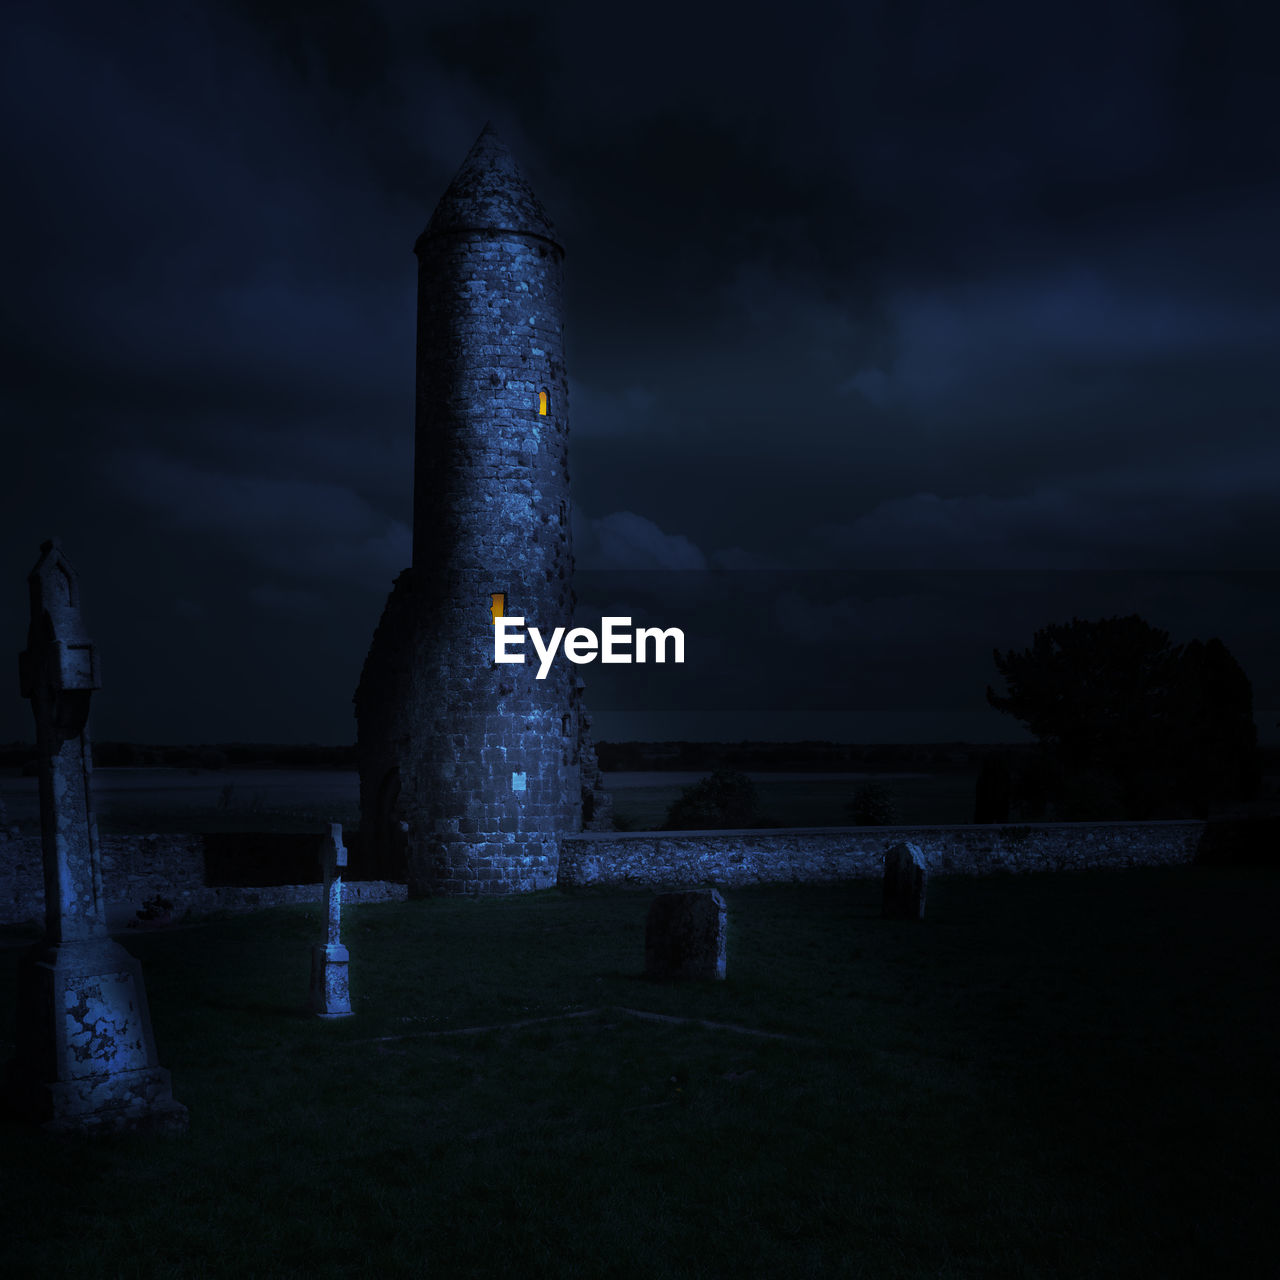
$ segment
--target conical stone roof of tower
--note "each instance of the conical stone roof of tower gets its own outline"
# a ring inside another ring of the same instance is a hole
[[[538,236],[560,245],[554,226],[510,152],[490,124],[486,124],[439,203],[415,247],[415,251],[427,240],[439,235],[468,230],[502,230]]]

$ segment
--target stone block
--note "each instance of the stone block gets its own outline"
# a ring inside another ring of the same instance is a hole
[[[900,842],[886,852],[884,862],[882,916],[888,918],[904,918],[921,919],[924,915],[927,880],[927,870],[921,849],[912,843]]]
[[[714,888],[658,894],[653,901],[647,917],[645,947],[645,973],[648,978],[688,980],[724,979],[726,971],[727,913],[723,896]]]
[[[312,962],[310,1000],[312,1010],[317,1016],[331,1018],[351,1015],[348,980],[349,953],[346,947],[339,944],[316,944],[312,950]]]
[[[6,1091],[12,1113],[19,1119],[58,1133],[184,1132],[188,1118],[186,1108],[172,1098],[169,1073],[158,1064],[140,962],[111,939],[103,938],[54,943],[43,941],[24,952],[18,968],[18,1050],[7,1071]]]

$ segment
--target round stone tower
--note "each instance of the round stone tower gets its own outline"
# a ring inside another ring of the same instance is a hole
[[[544,679],[526,633],[523,664],[494,663],[494,609],[549,634],[572,625],[573,598],[569,506],[567,382],[563,350],[563,251],[550,220],[504,145],[486,125],[414,247],[419,262],[413,564],[398,580],[374,640],[357,695],[363,831],[370,832],[383,866],[399,840],[411,895],[510,892],[554,885],[561,835],[583,829],[583,759],[591,773],[594,753],[580,743],[583,725],[576,668],[559,653]]]

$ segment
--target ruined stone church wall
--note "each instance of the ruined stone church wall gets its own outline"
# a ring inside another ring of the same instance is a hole
[[[838,828],[750,831],[582,833],[562,842],[559,873],[560,886],[627,885],[696,887],[708,884],[727,887],[776,882],[819,883],[883,875],[884,853],[902,840],[920,846],[930,874],[981,875],[1003,872],[1064,871],[1189,864],[1196,859],[1207,824],[1195,821]]]
[[[980,875],[1004,872],[1065,871],[1190,864],[1202,854],[1206,823],[1193,821],[815,829],[706,832],[581,833],[560,839],[558,860],[549,870],[553,886],[730,887],[761,883],[823,883],[883,875],[883,855],[889,846],[904,840],[920,847],[931,875]],[[213,888],[205,886],[204,839],[199,835],[101,836],[104,890],[108,901],[140,904],[158,893],[174,901],[177,916],[184,911],[247,910],[287,903],[319,903],[319,884]],[[44,917],[40,837],[0,838],[0,923],[20,923]],[[382,880],[364,880],[352,875],[343,891],[347,901],[382,901],[407,897],[407,886]],[[257,837],[268,855],[272,836]],[[347,838],[357,847],[360,839],[354,832]]]
[[[223,910],[250,911],[269,906],[320,902],[320,884],[252,886],[207,886],[204,836],[188,834],[158,834],[154,835],[108,835],[99,837],[104,896],[108,904],[127,904],[126,920],[147,901],[159,895],[174,903],[173,917],[180,920],[189,908],[196,914]],[[0,924],[43,923],[45,907],[41,836],[0,837]],[[406,897],[405,885],[385,881],[352,879],[345,884],[344,897],[348,902],[381,901]],[[269,849],[272,836],[262,835],[263,849]]]

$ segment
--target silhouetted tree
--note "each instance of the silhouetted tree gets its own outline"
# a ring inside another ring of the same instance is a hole
[[[864,826],[892,825],[898,819],[893,793],[886,784],[870,779],[859,787],[845,809],[855,825]]]
[[[1135,616],[1054,624],[1037,631],[1031,649],[993,657],[1010,690],[1004,697],[987,688],[987,702],[1021,720],[1046,748],[1045,770],[1065,818],[1170,815],[1173,808],[1207,814],[1207,806],[1256,795],[1260,774],[1250,683],[1220,640],[1174,647],[1163,631]]]
[[[1165,743],[1180,792],[1189,798],[1196,816],[1207,817],[1211,808],[1256,799],[1261,788],[1262,765],[1252,711],[1252,689],[1248,677],[1220,640],[1214,637],[1204,644],[1195,639],[1184,647],[1172,693],[1170,712],[1165,728]]]
[[[683,790],[681,795],[668,809],[662,829],[679,830],[745,828],[753,826],[756,819],[756,795],[754,785],[745,774],[727,769],[719,769]]]
[[[1058,792],[1061,769],[1060,763],[1050,750],[1042,745],[1031,755],[1023,758],[1014,769],[1011,780],[1010,813],[1018,821],[1040,821],[1047,817],[1050,798]]]

